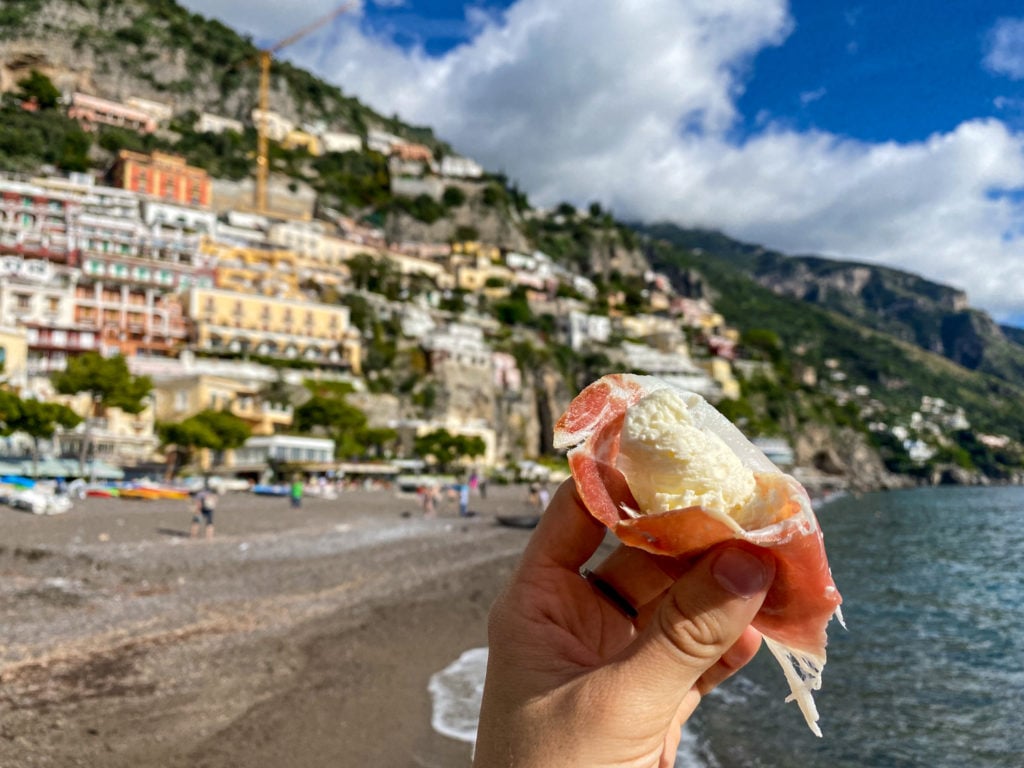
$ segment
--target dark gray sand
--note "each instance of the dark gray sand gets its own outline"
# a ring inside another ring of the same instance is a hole
[[[187,539],[191,509],[185,501],[85,500],[64,516],[44,517],[0,508],[0,766],[451,766],[468,766],[471,747],[432,731],[428,679],[470,648],[486,645],[486,615],[530,533],[496,525],[495,515],[526,513],[524,488],[491,487],[487,499],[472,499],[476,518],[458,519],[455,502],[448,502],[433,519],[424,519],[416,499],[384,491],[348,491],[335,500],[307,497],[301,510],[290,510],[287,499],[228,493],[216,512],[217,534],[212,542]]]

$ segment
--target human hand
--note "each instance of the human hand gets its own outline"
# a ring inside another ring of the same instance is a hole
[[[637,609],[632,619],[580,575],[580,568],[599,547],[607,530],[583,508],[571,479],[560,486],[535,532],[510,583],[492,608],[489,624],[489,656],[474,763],[479,768],[558,766],[617,766],[670,768],[674,762],[682,727],[703,696],[754,657],[762,638],[750,625],[775,574],[771,555],[746,544],[722,545],[689,565],[622,546],[596,569],[597,576]]]

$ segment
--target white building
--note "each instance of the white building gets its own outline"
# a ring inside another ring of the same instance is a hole
[[[611,319],[605,316],[594,315],[572,310],[565,318],[567,341],[570,347],[577,351],[589,343],[606,344],[611,335]]]
[[[437,325],[430,310],[411,304],[406,304],[400,316],[401,328],[403,335],[409,338],[420,339],[426,338],[436,330]]]
[[[125,102],[127,106],[134,108],[149,115],[159,124],[165,124],[169,122],[173,116],[173,107],[169,104],[139,97],[129,97]]]
[[[319,132],[319,136],[324,152],[331,152],[341,153],[350,152],[361,152],[363,148],[363,143],[362,139],[359,135],[350,133],[329,131]]]
[[[195,131],[201,133],[206,133],[219,134],[230,131],[240,134],[244,133],[244,126],[240,121],[230,118],[206,112],[202,112],[195,126]]]
[[[446,329],[424,339],[424,348],[428,351],[435,362],[450,360],[460,364],[484,368],[492,368],[492,351],[485,341],[481,328],[461,323],[451,323]]]
[[[78,279],[78,270],[68,268],[54,267],[47,263],[34,260],[22,260],[17,257],[5,257],[0,264],[0,327],[29,327],[35,326],[70,327],[74,320],[75,286]],[[31,329],[29,335],[29,344],[34,343]]]
[[[440,171],[441,175],[449,177],[466,178],[480,178],[483,174],[483,168],[473,160],[469,158],[457,156],[445,156],[442,160],[440,166]]]
[[[201,209],[163,201],[147,200],[142,203],[142,217],[144,222],[151,227],[155,227],[157,233],[163,228],[189,232],[204,233],[209,234],[215,230],[217,223],[216,213],[206,209]]]
[[[323,222],[315,221],[285,221],[272,224],[267,233],[267,241],[274,245],[280,246],[314,262],[325,265],[336,266],[361,253],[379,254],[376,250],[361,243],[345,239],[328,233],[327,228]]]
[[[265,131],[268,138],[274,141],[281,142],[291,133],[296,129],[295,123],[276,112],[268,109],[265,113],[258,108],[252,110],[251,115],[254,125],[258,126],[265,125]]]
[[[719,393],[718,386],[711,376],[692,362],[688,355],[680,351],[674,352],[662,352],[649,346],[624,342],[622,348],[626,366],[632,370],[642,371],[648,374],[657,376],[684,389],[695,392],[709,399],[717,400]]]
[[[403,142],[401,138],[391,133],[378,129],[370,129],[368,133],[367,144],[368,149],[378,152],[385,155],[390,155],[393,150],[394,146]]]
[[[235,449],[234,456],[234,464],[246,466],[266,464],[272,461],[285,463],[304,464],[334,462],[335,441],[328,439],[289,435],[251,436],[241,448]]]

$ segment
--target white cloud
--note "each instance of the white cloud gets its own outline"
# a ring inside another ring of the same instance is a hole
[[[757,52],[784,41],[793,25],[783,0],[647,0],[642,14],[620,0],[520,0],[500,15],[477,14],[468,20],[475,33],[470,41],[437,58],[363,31],[354,18],[337,25],[329,47],[316,40],[297,45],[291,55],[385,114],[396,112],[414,123],[430,125],[457,149],[510,176],[540,205],[598,200],[624,218],[670,219],[683,224],[720,228],[731,235],[792,253],[816,253],[900,267],[967,290],[973,303],[1002,318],[1024,314],[1024,260],[1016,257],[1023,234],[1021,197],[992,191],[1024,189],[1024,138],[996,120],[975,120],[921,142],[867,144],[824,133],[799,133],[772,122],[759,122],[756,135],[737,140],[737,101]],[[247,3],[247,17],[260,17],[270,0]],[[994,47],[1004,71],[1008,73],[1007,46]]]
[[[998,20],[988,36],[987,49],[984,64],[988,69],[997,74],[1005,75],[1015,80],[1024,79],[1024,19],[1016,18],[1006,18]]]

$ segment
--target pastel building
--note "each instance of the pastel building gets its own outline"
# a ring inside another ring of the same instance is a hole
[[[0,253],[28,256],[66,263],[75,261],[75,245],[70,233],[75,216],[81,209],[81,204],[73,195],[44,188],[36,184],[0,179]]]
[[[154,384],[155,415],[158,421],[179,422],[205,410],[226,410],[246,422],[254,435],[269,435],[291,426],[293,418],[293,407],[273,404],[261,399],[259,388],[238,378],[204,374],[192,374],[178,377],[157,379]]]
[[[363,142],[361,137],[356,134],[341,132],[323,131],[319,137],[325,152],[334,152],[338,153],[353,152],[361,152],[363,148]]]
[[[310,361],[350,368],[355,374],[361,371],[361,348],[358,331],[350,326],[349,307],[217,289],[194,289],[187,294],[187,312],[192,329],[192,343],[197,350],[218,353],[247,354]]]
[[[110,179],[115,186],[149,196],[187,205],[200,206],[211,206],[212,188],[208,173],[203,169],[187,165],[185,158],[160,152],[154,152],[148,155],[127,150],[121,150],[115,163],[110,172]]]
[[[202,112],[195,125],[195,131],[201,133],[221,134],[229,131],[240,134],[244,133],[244,127],[241,121],[207,112]]]
[[[440,172],[443,176],[459,178],[480,178],[483,174],[483,168],[477,163],[469,158],[458,156],[449,155],[442,158],[440,165]]]
[[[72,95],[67,117],[77,120],[86,131],[95,130],[98,125],[106,125],[124,128],[142,133],[153,133],[157,128],[157,121],[146,111],[120,103],[77,92]]]

